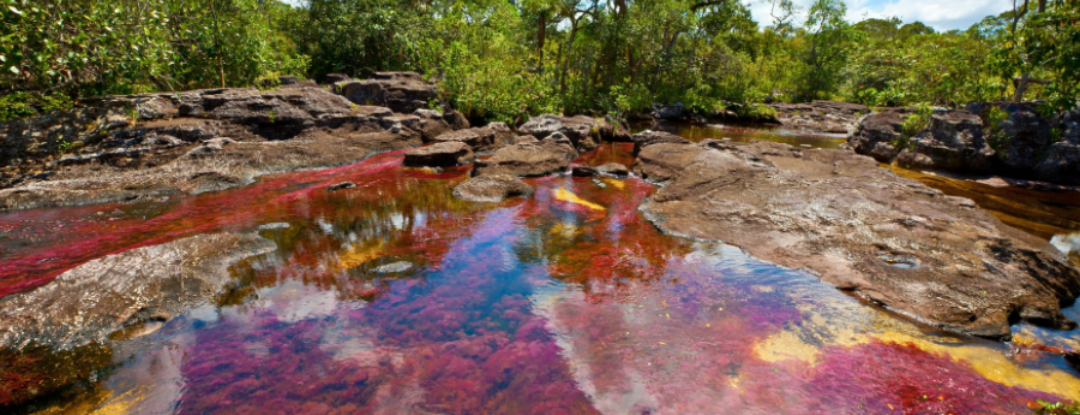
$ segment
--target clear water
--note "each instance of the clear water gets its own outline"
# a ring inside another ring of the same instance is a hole
[[[118,335],[113,341],[62,354],[39,351],[0,354],[0,401],[55,378],[80,381],[21,411],[42,413],[157,414],[644,414],[1025,413],[1033,400],[1080,400],[1080,375],[1059,357],[1028,346],[1078,347],[1080,331],[1062,333],[1019,326],[1016,345],[948,335],[863,303],[803,273],[759,261],[726,244],[701,244],[663,235],[640,216],[636,206],[656,188],[637,179],[552,177],[528,180],[537,190],[535,196],[487,206],[454,199],[451,188],[466,177],[465,169],[440,173],[400,167],[400,151],[341,168],[268,177],[254,185],[230,191],[141,203],[29,211],[0,216],[0,295],[26,291],[89,259],[206,232],[256,232],[278,245],[274,252],[245,260],[230,269],[236,281],[228,292],[165,323],[152,323]],[[628,144],[610,144],[583,156],[577,163],[631,162]],[[325,186],[348,179],[358,187],[329,193]]]

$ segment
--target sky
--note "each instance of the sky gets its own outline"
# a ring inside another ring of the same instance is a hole
[[[843,0],[848,6],[847,20],[855,22],[868,18],[898,17],[905,23],[920,21],[940,31],[955,29],[965,29],[989,15],[996,15],[1012,8],[1012,0]],[[773,20],[770,15],[771,0],[740,0],[749,5],[754,19],[763,26],[770,24]],[[814,0],[793,0],[804,14],[799,20],[804,20],[806,11]],[[286,3],[297,5],[302,0],[282,0]]]
[[[965,29],[989,15],[996,15],[1012,8],[1012,0],[844,0],[848,8],[847,20],[855,22],[868,18],[898,17],[905,23],[919,21],[939,31],[945,31],[953,29]],[[748,0],[748,4],[755,20],[763,26],[773,22],[770,14],[771,2],[767,0]],[[805,13],[814,0],[792,0],[803,12],[801,20],[805,18]]]

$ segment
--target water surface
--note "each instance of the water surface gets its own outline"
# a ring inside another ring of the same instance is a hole
[[[274,252],[244,260],[231,268],[235,283],[216,299],[164,323],[153,323],[118,334],[112,342],[63,353],[0,354],[0,390],[15,391],[60,378],[81,380],[18,412],[129,414],[639,414],[1026,413],[1030,401],[1080,399],[1080,375],[1057,356],[1028,347],[1033,344],[1078,348],[1080,331],[1058,332],[1017,326],[1019,340],[1013,345],[946,334],[861,302],[803,272],[761,262],[728,245],[697,243],[660,234],[636,209],[656,187],[636,179],[553,177],[528,180],[538,190],[532,198],[488,205],[453,199],[451,187],[467,177],[462,168],[440,172],[400,167],[400,151],[341,168],[268,177],[251,186],[223,192],[142,202],[20,212],[0,217],[0,295],[26,291],[89,259],[206,232],[256,232],[277,244]],[[583,155],[578,164],[631,163],[629,144],[610,144]],[[723,127],[715,138],[784,140],[790,135]],[[830,148],[838,137],[792,136],[795,143]],[[329,193],[326,185],[351,179],[358,187]]]

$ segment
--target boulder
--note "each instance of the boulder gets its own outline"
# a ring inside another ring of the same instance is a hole
[[[353,79],[349,76],[344,74],[336,73],[330,73],[325,76],[325,80],[327,84],[333,85],[337,84],[341,82],[347,81]]]
[[[975,103],[968,106],[968,111],[975,113],[987,121],[987,139],[995,150],[996,158],[1003,169],[1015,175],[1030,175],[1041,161],[1045,158],[1052,143],[1053,127],[1051,120],[1038,114],[1035,103],[1024,103],[997,102],[993,103]],[[1004,119],[996,122],[988,119],[993,108],[999,108],[1007,115]],[[996,131],[991,124],[996,124]]]
[[[600,175],[600,172],[596,168],[588,166],[577,166],[572,169],[572,176],[577,177],[595,177]]]
[[[446,167],[463,165],[472,163],[475,158],[474,154],[469,145],[462,142],[442,142],[411,150],[405,153],[403,162],[406,166],[427,167]]]
[[[870,156],[882,163],[892,163],[902,150],[899,146],[903,139],[902,124],[906,116],[902,111],[890,110],[871,114],[862,118],[847,139],[848,143],[856,153]]]
[[[899,177],[869,158],[838,150],[808,150],[772,142],[730,143],[713,141],[699,145],[657,144],[644,148],[635,164],[635,171],[649,172],[650,178],[666,184],[643,204],[640,210],[664,232],[705,240],[718,240],[740,246],[753,256],[782,266],[811,271],[824,281],[897,312],[950,331],[992,338],[1008,338],[1011,324],[1021,321],[1068,331],[1077,325],[1061,313],[1062,305],[1071,304],[1080,293],[1080,271],[1045,241],[1007,226],[968,199],[947,196],[916,181]]]
[[[486,152],[495,150],[504,146],[512,140],[513,134],[505,123],[496,122],[484,127],[478,127],[446,132],[435,137],[431,141],[436,143],[447,142],[461,142],[467,144],[476,152]]]
[[[610,162],[612,163],[606,163],[597,167],[597,171],[606,174],[619,177],[623,177],[629,175],[629,170],[626,166],[619,163]]]
[[[418,117],[420,122],[413,128],[420,132],[425,141],[431,141],[438,136],[453,129],[451,125],[447,122],[443,113],[428,109],[419,109],[413,113]]]
[[[479,202],[500,202],[510,197],[518,196],[527,198],[533,195],[534,189],[530,186],[516,177],[505,174],[487,174],[470,178],[454,188],[454,196],[468,201]]]
[[[652,114],[652,118],[661,120],[672,121],[679,121],[687,119],[687,111],[682,103],[677,102],[677,103],[666,105],[655,105]]]
[[[422,108],[428,108],[431,102],[438,100],[438,90],[436,86],[423,80],[419,74],[412,72],[378,72],[369,80],[351,80],[338,83],[335,88],[339,93],[352,102],[361,105],[375,105],[386,106],[399,113],[411,113]]]
[[[560,141],[553,138],[549,138],[537,143],[524,143],[512,145],[499,149],[489,159],[476,161],[474,168],[474,175],[501,173],[521,177],[532,177],[548,175],[565,171],[568,167],[571,161],[577,157],[578,153],[568,141]]]
[[[532,118],[518,129],[519,133],[525,135],[531,135],[538,139],[543,139],[557,132],[567,136],[578,150],[592,150],[599,146],[601,139],[616,140],[623,132],[605,119],[583,116],[568,117],[550,114],[546,114]]]
[[[662,143],[690,144],[690,141],[671,133],[660,131],[645,130],[645,131],[635,134],[631,138],[631,140],[634,144],[633,155],[637,156],[643,148],[652,145]]]
[[[511,144],[532,143],[537,143],[541,140],[539,140],[533,136],[529,135],[516,136],[512,141]]]
[[[1047,151],[1046,157],[1035,166],[1035,174],[1037,178],[1055,183],[1074,185],[1080,185],[1080,110],[1073,110],[1062,115],[1058,125],[1059,137],[1051,137],[1052,143]]]
[[[25,293],[8,296],[0,300],[0,347],[22,348],[31,342],[58,350],[66,350],[97,342],[105,342],[109,334],[160,315],[178,315],[191,306],[210,299],[220,291],[231,278],[227,267],[241,259],[275,250],[273,243],[254,234],[223,233],[198,235],[163,244],[135,249],[93,260],[65,272],[47,284]]]
[[[908,147],[902,149],[897,158],[897,163],[903,167],[921,169],[949,170],[970,173],[983,173],[991,170],[994,153],[984,138],[982,120],[974,114],[964,111],[947,111],[931,115],[930,127],[910,138]]]

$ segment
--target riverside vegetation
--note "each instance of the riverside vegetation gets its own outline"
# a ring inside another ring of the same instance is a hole
[[[275,0],[152,0],[58,1],[2,0],[0,47],[0,120],[21,117],[70,105],[85,96],[251,85],[263,76],[294,75],[324,80],[332,72],[359,77],[375,71],[413,70],[439,82],[442,96],[472,119],[523,123],[528,114],[649,111],[654,103],[680,103],[692,111],[711,113],[727,108],[760,117],[757,102],[833,99],[875,106],[936,105],[960,108],[972,101],[1043,100],[1047,113],[1073,108],[1080,79],[1080,11],[1072,0],[1024,0],[1016,9],[987,18],[965,30],[938,32],[918,22],[902,24],[899,19],[869,19],[853,24],[844,20],[846,6],[842,0],[817,0],[801,11],[789,0],[772,0],[771,22],[754,22],[744,2],[733,0],[577,1],[555,0],[429,0],[305,0],[299,9]]]

